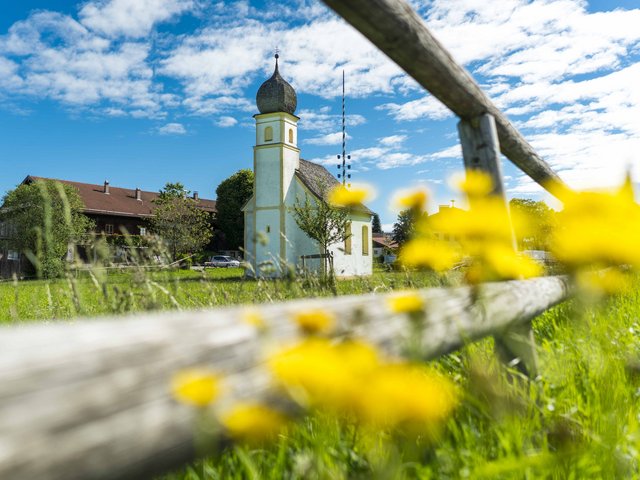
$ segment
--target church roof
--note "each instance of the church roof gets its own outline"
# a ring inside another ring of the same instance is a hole
[[[136,200],[136,190],[109,186],[109,195],[104,192],[104,185],[89,184],[71,181],[32,176],[27,176],[23,183],[28,184],[40,180],[53,180],[76,188],[85,206],[83,213],[90,214],[106,214],[118,216],[141,217],[152,217],[156,204],[152,202],[159,197],[159,192],[140,191],[140,200]],[[199,207],[208,212],[216,212],[216,201],[199,198],[197,202]]]
[[[293,115],[297,106],[297,98],[296,93],[292,86],[280,76],[278,65],[278,54],[275,54],[276,63],[273,75],[261,85],[257,92],[256,103],[260,114],[280,112],[284,112]]]
[[[318,198],[326,201],[328,192],[334,187],[341,183],[323,166],[300,158],[299,168],[296,171],[296,175],[303,184]],[[374,214],[369,208],[360,203],[358,210],[370,214]]]

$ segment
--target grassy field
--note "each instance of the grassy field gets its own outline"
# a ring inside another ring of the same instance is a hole
[[[640,452],[640,299],[637,288],[596,305],[575,300],[548,311],[534,322],[541,364],[540,376],[531,382],[496,360],[490,338],[433,362],[433,366],[457,384],[462,393],[461,402],[437,440],[429,442],[419,438],[407,438],[385,431],[371,431],[348,420],[315,413],[283,433],[271,446],[259,448],[235,446],[162,479],[170,480],[241,479],[388,479],[395,478],[446,479],[471,478],[530,479],[589,479],[640,478],[638,463]],[[0,284],[0,322],[7,324],[172,308],[195,308],[242,303],[267,302],[299,297],[384,291],[399,288],[429,286],[443,283],[432,275],[378,272],[369,278],[338,281],[334,291],[313,280],[267,281],[244,280],[239,269],[203,271],[106,273],[97,271],[56,281],[9,282]]]
[[[41,280],[0,283],[0,323],[8,323],[38,320],[70,319],[80,316],[93,316],[162,309],[191,309],[226,305],[269,302],[306,297],[364,293],[402,288],[433,286],[443,282],[430,273],[410,274],[377,270],[373,276],[336,281],[335,290],[313,278],[290,280],[259,280],[245,279],[241,268],[221,269],[156,271],[138,270],[123,272],[95,269],[90,272],[69,275],[66,279],[49,281]]]

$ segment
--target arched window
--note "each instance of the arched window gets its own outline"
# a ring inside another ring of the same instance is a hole
[[[264,138],[265,142],[272,141],[273,141],[273,129],[271,126],[267,126],[264,131]]]
[[[345,254],[350,255],[352,252],[352,240],[351,223],[349,223],[346,228],[346,234],[344,250],[345,250]]]
[[[293,129],[290,128],[288,132],[289,143],[294,143],[294,136]]]
[[[364,225],[363,227],[362,225],[362,255],[369,255],[369,241],[368,226]]]

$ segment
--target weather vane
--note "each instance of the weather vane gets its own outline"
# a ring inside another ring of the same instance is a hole
[[[347,164],[346,161],[351,159],[351,156],[346,154],[346,127],[345,104],[345,74],[343,69],[342,76],[342,155],[337,155],[338,160],[342,159],[342,163],[336,167],[343,172],[337,175],[338,179],[342,178],[342,182],[343,186],[351,187],[351,184],[346,184],[346,180],[351,178],[351,173],[346,174],[346,170],[351,170],[351,164]]]

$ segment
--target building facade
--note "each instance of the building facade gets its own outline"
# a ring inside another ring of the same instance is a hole
[[[340,276],[369,275],[372,271],[371,222],[372,212],[363,205],[350,212],[350,236],[344,244],[330,246],[329,252],[321,252],[318,243],[306,235],[298,226],[292,211],[296,202],[304,203],[306,197],[312,203],[326,201],[326,193],[339,182],[323,166],[301,159],[298,144],[298,118],[295,114],[297,103],[295,91],[279,74],[277,54],[274,74],[259,89],[257,95],[257,106],[260,113],[254,116],[256,123],[256,143],[254,147],[254,194],[243,208],[245,219],[245,260],[251,264],[256,275],[279,276],[291,267],[303,267],[318,272],[324,263],[323,259],[317,257],[321,254],[331,254],[335,273]]]
[[[27,176],[22,183],[27,185],[40,180],[53,180],[73,187],[78,193],[84,205],[82,213],[94,221],[95,226],[93,234],[109,236],[120,236],[125,234],[145,236],[148,232],[149,222],[156,207],[154,201],[159,197],[159,193],[126,188],[112,187],[107,180],[102,185],[92,184],[33,176]],[[13,275],[21,275],[25,270],[27,262],[23,255],[15,251],[0,248],[0,277],[7,278]],[[194,198],[200,208],[215,216],[216,208],[216,202],[212,200],[199,198],[198,194],[194,192]],[[12,233],[9,222],[0,223],[0,240],[11,238]],[[92,255],[80,248],[81,255],[88,259]]]

